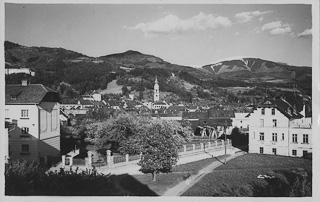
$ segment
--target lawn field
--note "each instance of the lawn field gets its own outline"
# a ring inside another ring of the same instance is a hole
[[[144,195],[153,195],[152,192],[157,195],[161,195],[168,189],[173,187],[184,180],[183,176],[189,173],[192,175],[196,174],[201,169],[218,160],[215,158],[209,158],[198,161],[192,162],[185,164],[178,165],[173,168],[172,173],[164,174],[166,173],[161,173],[157,175],[157,181],[152,181],[152,175],[150,174],[133,175],[133,177],[140,183],[147,186],[149,190],[135,189],[137,182],[132,180],[132,184],[126,180],[120,181],[120,186],[132,193],[131,195],[139,196]],[[226,156],[219,156],[218,159],[222,159]]]
[[[312,160],[310,159],[258,154],[246,154],[230,161],[226,165],[222,165],[214,170],[212,173],[208,174],[200,181],[186,191],[182,196],[294,196],[298,195],[307,196],[311,196],[311,191],[312,171]],[[298,193],[294,193],[295,189],[298,189]]]

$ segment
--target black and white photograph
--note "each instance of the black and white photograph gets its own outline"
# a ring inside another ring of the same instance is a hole
[[[1,201],[26,200],[36,200],[40,195],[43,200],[74,200],[69,197],[98,197],[97,200],[121,200],[118,198],[150,200],[163,196],[169,199],[214,200],[223,198],[240,197],[273,200],[278,197],[314,201],[319,197],[319,126],[319,77],[319,0],[278,1],[236,1],[208,0],[192,1],[146,0],[54,1],[37,1],[1,0],[1,63],[2,67],[1,90],[2,127],[1,148]]]

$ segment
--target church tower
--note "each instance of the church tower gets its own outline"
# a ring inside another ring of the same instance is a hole
[[[154,102],[160,101],[159,100],[159,87],[157,79],[157,76],[155,81],[154,88]]]

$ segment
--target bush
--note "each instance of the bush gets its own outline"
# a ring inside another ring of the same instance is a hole
[[[95,169],[78,172],[79,169],[67,171],[61,168],[59,172],[51,172],[53,171],[46,172],[39,164],[26,162],[13,161],[6,167],[5,176],[5,195],[35,195],[68,196],[74,196],[78,195],[81,196],[104,195],[121,195],[121,191],[117,190],[113,180],[107,175],[97,173]]]

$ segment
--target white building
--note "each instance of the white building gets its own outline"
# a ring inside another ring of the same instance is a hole
[[[232,124],[233,128],[236,127],[242,132],[244,133],[248,133],[249,131],[249,126],[250,122],[249,121],[249,117],[245,117],[249,114],[247,113],[238,113],[236,112],[234,113],[235,117],[230,119],[232,119]]]
[[[48,163],[56,158],[60,158],[60,131],[59,108],[59,103],[60,101],[59,94],[51,89],[40,84],[27,84],[27,82],[23,82],[23,85],[7,85],[5,88],[5,121],[11,125],[8,129],[9,139],[9,149],[10,159],[16,159]]]
[[[286,101],[282,99],[271,99],[269,98],[261,104],[256,107],[248,116],[250,122],[249,135],[249,153],[258,153],[273,154],[289,156],[302,156],[312,152],[312,120],[311,113],[305,113],[305,105],[300,113]]]
[[[28,74],[32,76],[35,76],[35,72],[32,71],[28,68],[22,68],[8,67],[9,68],[5,68],[5,74],[9,75],[10,74],[14,74],[23,73]]]

